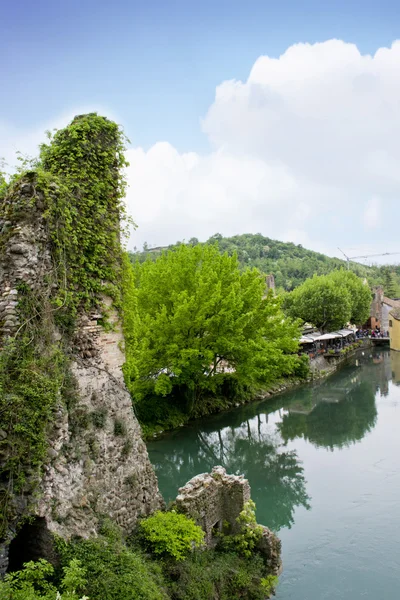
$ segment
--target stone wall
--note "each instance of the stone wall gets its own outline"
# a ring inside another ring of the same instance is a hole
[[[88,536],[95,535],[101,517],[109,516],[127,532],[132,530],[139,516],[148,514],[163,505],[154,471],[150,463],[139,425],[133,411],[131,399],[124,383],[121,367],[124,361],[123,338],[116,313],[111,310],[110,320],[114,322],[114,331],[107,332],[98,324],[101,314],[82,314],[69,350],[71,369],[76,386],[76,400],[74,406],[67,409],[62,397],[54,412],[52,426],[49,432],[48,455],[42,470],[39,483],[34,493],[25,493],[14,499],[15,518],[9,525],[6,536],[0,545],[0,572],[4,572],[7,567],[9,545],[15,536],[20,521],[27,514],[40,519],[43,528],[67,538],[72,535]],[[15,335],[21,325],[18,321],[18,288],[22,282],[35,291],[51,290],[51,282],[56,280],[53,268],[50,243],[44,213],[44,196],[35,184],[34,176],[30,176],[20,182],[6,201],[15,207],[14,220],[0,222],[3,244],[0,250],[0,348],[6,339]],[[54,329],[54,340],[60,340],[60,334]]]
[[[221,531],[224,522],[229,522],[234,533],[237,527],[236,519],[244,507],[245,503],[250,500],[250,486],[247,480],[242,476],[228,475],[223,467],[218,466],[213,468],[211,474],[200,474],[190,480],[184,487],[179,489],[179,494],[176,499],[176,504],[180,512],[191,515],[205,532],[207,545],[212,542],[213,534],[217,531]]]
[[[179,489],[179,494],[176,499],[176,506],[179,511],[193,518],[204,531],[206,544],[211,547],[215,544],[216,534],[222,530],[224,523],[229,525],[228,534],[236,534],[241,526],[236,522],[245,505],[250,500],[251,494],[249,482],[242,476],[228,475],[223,467],[215,466],[210,474],[203,474],[195,476],[183,487]],[[263,556],[266,565],[272,574],[279,575],[282,569],[281,554],[281,544],[276,535],[263,525],[261,539],[257,548]]]

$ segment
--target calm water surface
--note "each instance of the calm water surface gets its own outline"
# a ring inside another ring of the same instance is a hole
[[[196,474],[209,471],[216,464],[222,465],[231,473],[242,473],[249,479],[259,521],[277,532],[282,541],[284,570],[276,596],[277,600],[400,600],[400,352],[367,352],[360,354],[338,373],[318,385],[310,385],[261,403],[254,404],[196,423],[148,444],[148,449],[159,479],[160,488],[167,501],[175,497],[178,489]]]

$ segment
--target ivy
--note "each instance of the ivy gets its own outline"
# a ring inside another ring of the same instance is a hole
[[[0,356],[0,424],[1,435],[0,448],[1,463],[0,486],[0,537],[4,537],[9,521],[16,517],[16,499],[34,491],[41,474],[41,468],[47,453],[48,441],[54,411],[63,395],[68,396],[70,385],[70,377],[68,369],[68,360],[60,345],[53,341],[54,326],[51,305],[42,292],[39,297],[23,286],[19,288],[19,317],[25,323],[19,335],[6,341]]]
[[[119,306],[122,256],[121,237],[129,223],[123,199],[127,187],[123,169],[128,165],[124,156],[126,138],[117,124],[94,113],[86,115],[75,117],[69,127],[50,136],[50,143],[41,145],[40,157],[42,169],[40,173],[41,183],[46,185],[46,175],[51,174],[56,193],[54,199],[47,192],[48,203],[47,216],[56,261],[60,269],[60,291],[64,288],[67,299],[59,292],[58,303],[68,305],[69,311],[76,312],[81,308],[87,310],[98,305],[101,294],[105,293],[113,298]]]
[[[9,182],[0,173],[0,212],[1,234],[0,253],[5,249],[16,228],[31,212],[46,227],[53,269],[41,283],[40,290],[21,285],[18,291],[18,316],[20,325],[15,337],[3,341],[0,356],[0,537],[5,537],[9,523],[18,513],[16,498],[31,495],[40,479],[42,466],[46,458],[54,411],[60,404],[73,411],[74,403],[74,383],[69,368],[68,352],[73,345],[73,335],[77,320],[82,313],[100,309],[103,314],[103,325],[108,326],[107,315],[102,300],[105,294],[113,299],[115,308],[119,308],[122,270],[122,253],[121,238],[129,224],[123,202],[126,185],[124,169],[127,165],[124,155],[126,138],[117,124],[94,113],[76,117],[65,129],[48,134],[48,143],[41,145],[38,159],[19,158],[21,167]],[[56,328],[63,333],[60,340],[54,339]]]

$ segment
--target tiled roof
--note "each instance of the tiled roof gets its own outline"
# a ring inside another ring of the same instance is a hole
[[[400,321],[400,308],[395,308],[388,314],[391,316],[395,318],[395,319]]]
[[[383,297],[383,303],[384,303],[394,308],[400,308],[400,300],[394,300],[387,297]]]

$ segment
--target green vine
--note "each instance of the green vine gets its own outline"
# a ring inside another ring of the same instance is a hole
[[[54,326],[51,306],[45,294],[35,295],[22,284],[19,288],[19,301],[18,310],[20,318],[26,320],[22,333],[15,338],[7,340],[0,355],[0,429],[1,433],[0,450],[1,464],[0,487],[0,538],[6,534],[8,522],[16,516],[16,498],[33,492],[40,477],[42,465],[46,455],[53,414],[60,399],[69,386],[68,360],[61,348],[53,339]]]
[[[42,144],[40,155],[43,174],[39,172],[39,184],[49,185],[45,175],[51,174],[57,187],[54,200],[49,202],[46,214],[48,220],[57,263],[60,267],[61,280],[64,278],[67,301],[61,292],[56,299],[60,305],[67,304],[70,311],[75,312],[82,307],[87,310],[98,305],[101,294],[108,294],[119,306],[122,251],[120,238],[124,231],[123,224],[127,222],[125,206],[122,200],[125,194],[126,184],[123,170],[127,165],[124,155],[126,138],[117,124],[94,113],[75,118],[69,127],[50,136],[50,144]],[[51,201],[51,194],[46,196]],[[62,280],[60,293],[64,284]]]
[[[8,524],[20,510],[16,499],[33,493],[46,458],[55,410],[61,404],[68,410],[72,410],[74,393],[67,349],[72,346],[71,339],[77,318],[81,313],[99,309],[103,312],[103,324],[107,326],[107,315],[102,302],[103,295],[111,296],[117,309],[120,305],[122,257],[121,237],[129,224],[123,202],[126,185],[123,169],[127,165],[124,156],[126,138],[118,125],[94,113],[76,117],[67,128],[48,135],[49,143],[41,145],[39,158],[33,161],[22,159],[19,171],[8,184],[0,177],[0,254],[4,250],[20,221],[35,213],[45,225],[51,252],[52,270],[39,289],[19,284],[17,311],[20,325],[14,337],[3,340],[0,358],[0,538],[6,535]],[[54,336],[57,327],[64,335],[57,341]]]

